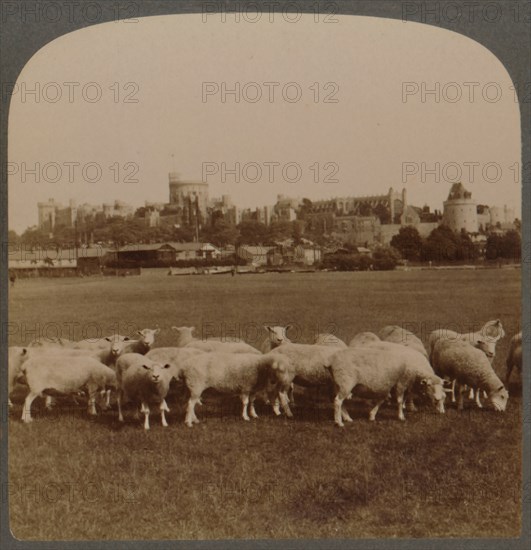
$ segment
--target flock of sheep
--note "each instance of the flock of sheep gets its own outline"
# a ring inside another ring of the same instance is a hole
[[[138,330],[138,339],[133,340],[119,334],[96,341],[74,341],[62,339],[34,341],[28,347],[9,347],[9,393],[17,382],[30,387],[23,406],[22,421],[31,422],[31,405],[36,397],[46,397],[46,407],[52,406],[51,392],[78,395],[85,391],[88,396],[88,414],[97,415],[96,403],[102,410],[111,407],[111,392],[115,392],[119,421],[123,421],[123,406],[128,402],[134,403],[136,414],[144,414],[144,428],[149,429],[150,405],[159,406],[162,426],[168,426],[165,414],[169,409],[166,400],[173,379],[189,391],[185,423],[189,427],[198,422],[195,409],[204,391],[210,388],[222,393],[241,396],[243,419],[257,418],[255,402],[257,396],[271,405],[276,415],[292,416],[293,386],[328,386],[334,389],[334,420],[339,427],[352,420],[343,402],[353,396],[374,401],[368,419],[374,420],[381,405],[389,399],[395,401],[399,420],[405,420],[404,409],[415,410],[415,399],[429,400],[441,414],[445,412],[444,402],[448,392],[461,410],[466,392],[481,407],[481,396],[497,411],[505,411],[508,399],[508,391],[492,367],[496,344],[505,334],[500,320],[489,321],[479,332],[462,334],[443,329],[431,332],[427,351],[418,336],[398,326],[385,326],[379,334],[364,332],[356,335],[348,345],[332,334],[319,334],[314,344],[291,343],[286,334],[289,326],[266,326],[267,336],[261,351],[242,341],[217,339],[199,340],[193,337],[193,327],[172,327],[176,336],[175,347],[153,347],[160,329]],[[522,368],[522,336],[520,332],[512,338],[507,361],[507,386],[513,367]]]

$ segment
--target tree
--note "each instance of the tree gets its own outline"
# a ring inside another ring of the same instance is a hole
[[[510,230],[503,236],[502,247],[502,252],[505,258],[514,260],[519,261],[521,257],[521,238],[519,233],[515,230]]]
[[[369,216],[373,213],[371,205],[368,203],[361,203],[358,210],[360,216]]]
[[[262,244],[268,238],[268,230],[266,225],[260,222],[253,220],[247,220],[240,223],[237,227],[239,229],[240,235],[238,242],[239,244],[258,245]]]
[[[390,243],[392,247],[399,251],[402,257],[410,261],[419,261],[422,251],[423,241],[417,229],[412,226],[408,226],[404,227],[401,227],[397,235],[394,235]]]
[[[292,224],[287,221],[273,221],[267,229],[267,235],[266,239],[269,241],[280,241],[285,240],[291,237],[293,230]]]
[[[437,261],[455,261],[458,256],[458,249],[457,236],[449,227],[442,225],[434,229],[427,238],[422,248],[421,258],[422,260]]]
[[[380,203],[375,207],[373,209],[373,214],[378,217],[382,225],[383,224],[387,224],[391,223],[391,214],[389,209],[382,204]]]
[[[213,224],[205,228],[202,233],[202,239],[212,243],[219,247],[223,247],[229,244],[235,244],[240,236],[240,233],[236,227],[226,222],[222,216],[216,218]]]
[[[293,245],[298,245],[302,243],[302,238],[304,226],[304,223],[301,221],[296,221],[292,222],[292,232],[291,236],[293,240]]]

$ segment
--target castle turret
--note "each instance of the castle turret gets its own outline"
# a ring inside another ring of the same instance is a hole
[[[460,182],[452,185],[447,200],[443,203],[444,207],[443,212],[443,224],[447,225],[452,230],[457,232],[463,229],[470,233],[474,233],[478,231],[477,207],[475,200],[473,200],[471,192],[467,191]]]

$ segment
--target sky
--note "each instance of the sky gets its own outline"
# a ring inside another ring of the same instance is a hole
[[[203,23],[201,14],[140,18],[137,23],[105,23],[67,34],[46,45],[25,65],[10,104],[8,145],[9,227],[19,232],[37,223],[37,202],[52,198],[66,205],[70,199],[93,204],[121,200],[140,207],[146,201],[168,201],[168,173],[176,170],[184,181],[208,181],[210,196],[231,195],[234,203],[244,208],[274,203],[278,194],[314,199],[378,194],[406,187],[410,204],[441,209],[453,181],[462,181],[479,204],[510,206],[521,212],[521,186],[518,175],[521,156],[519,110],[508,73],[498,59],[481,45],[457,33],[416,23],[367,17],[337,16],[337,23],[315,22],[311,14],[290,25],[280,17],[270,24],[265,16],[256,24],[211,16]],[[239,97],[221,92],[240,86]],[[439,88],[439,95],[422,93]]]

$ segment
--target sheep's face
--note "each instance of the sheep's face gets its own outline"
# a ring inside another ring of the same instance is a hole
[[[487,357],[491,363],[493,361],[495,354],[496,341],[491,341],[485,338],[477,338],[474,344],[476,348],[480,349]]]
[[[104,339],[111,343],[111,349],[110,349],[112,357],[118,357],[122,352],[126,343],[131,340],[127,337],[116,336],[112,337],[107,337]]]
[[[273,346],[277,346],[285,342],[289,341],[287,337],[287,331],[292,325],[288,325],[284,327],[280,326],[269,326],[265,325],[265,327],[268,332],[270,342]]]
[[[145,363],[141,366],[150,373],[148,375],[151,382],[155,385],[162,383],[170,369],[170,364],[166,364],[162,365],[157,363],[153,363],[149,364]]]
[[[444,383],[442,379],[440,381],[429,379],[422,379],[421,384],[425,393],[428,397],[436,406],[438,412],[443,413],[445,412],[444,407],[444,403],[446,396],[446,392],[443,385]]]
[[[489,396],[489,403],[496,411],[500,412],[504,412],[506,408],[509,396],[508,392],[503,385],[494,392]]]
[[[145,329],[137,331],[140,337],[142,344],[148,348],[152,347],[155,341],[155,337],[160,331],[160,329]]]

